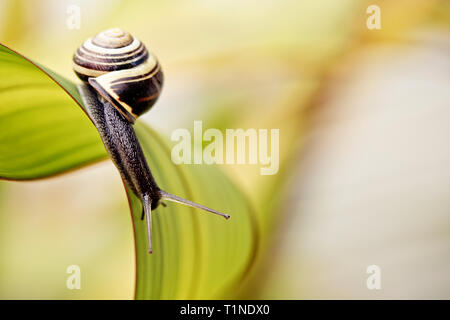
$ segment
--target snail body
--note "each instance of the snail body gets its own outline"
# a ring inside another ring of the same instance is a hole
[[[149,252],[152,253],[151,232],[151,211],[155,209],[165,200],[176,202],[220,215],[228,219],[227,215],[161,190],[154,179],[132,125],[139,116],[147,111],[154,105],[160,94],[163,82],[163,73],[157,60],[138,39],[118,28],[114,28],[102,32],[79,47],[73,57],[73,68],[78,77],[84,82],[77,87],[90,117],[97,129],[108,153],[119,171],[126,184],[141,201],[143,205],[143,211],[142,220],[146,216],[147,224]]]

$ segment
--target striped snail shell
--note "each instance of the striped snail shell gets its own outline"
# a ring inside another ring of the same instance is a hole
[[[159,97],[163,82],[163,75],[160,65],[155,56],[151,54],[139,40],[130,34],[118,28],[112,28],[99,33],[94,37],[87,40],[77,49],[73,57],[73,68],[76,74],[82,81],[87,82],[96,90],[99,95],[111,103],[129,122],[134,123],[137,117],[149,110]]]

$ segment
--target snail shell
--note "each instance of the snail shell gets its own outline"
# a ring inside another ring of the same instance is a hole
[[[112,104],[129,122],[134,123],[137,117],[149,110],[159,97],[163,82],[163,75],[160,65],[155,56],[151,54],[139,40],[130,34],[118,28],[106,30],[87,40],[77,49],[73,57],[73,68],[78,77],[83,81],[88,83],[96,90],[98,94]]]

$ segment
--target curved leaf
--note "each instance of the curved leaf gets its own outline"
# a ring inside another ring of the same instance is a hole
[[[51,81],[47,75],[22,57],[6,47],[0,46],[0,178],[20,180],[25,179],[36,179],[52,175],[106,158],[106,153],[97,132],[89,120],[80,108],[74,108],[74,102],[57,83]],[[76,89],[75,85],[59,77],[58,78],[62,85],[75,97]]]
[[[136,249],[136,299],[165,299],[230,298],[235,293],[253,262],[257,251],[258,239],[258,226],[245,198],[217,167],[175,166],[170,159],[170,151],[167,144],[147,126],[139,122],[134,126],[152,171],[161,188],[175,194],[231,214],[231,219],[227,221],[219,217],[173,203],[169,203],[153,212],[154,252],[151,256],[147,252],[147,239],[145,223],[140,220],[142,208],[139,200],[131,191],[127,190],[134,225]],[[8,127],[0,132],[0,177],[11,179],[26,179],[39,178],[59,173],[105,157],[105,152],[95,128],[81,109],[75,107],[75,100],[81,107],[81,101],[75,85],[47,69],[33,64],[7,48],[0,45],[0,125]],[[66,95],[65,90],[73,99]]]
[[[231,214],[231,219],[227,221],[219,217],[191,208],[168,202],[166,208],[161,206],[153,213],[154,235],[154,253],[150,255],[146,253],[146,231],[144,223],[140,219],[142,210],[138,201],[133,197],[131,201],[137,241],[138,268],[136,298],[189,299],[223,298],[231,295],[228,291],[242,279],[255,256],[257,241],[257,228],[251,212],[244,198],[224,175],[217,168],[206,166],[199,167],[191,166],[183,168],[176,166],[171,162],[169,148],[146,126],[138,122],[136,130],[150,166],[161,188],[170,192]]]

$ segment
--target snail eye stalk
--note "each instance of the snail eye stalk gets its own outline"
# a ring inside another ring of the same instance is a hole
[[[145,194],[143,201],[143,209],[145,214],[146,220],[147,229],[148,245],[148,253],[152,253],[153,252],[152,241],[152,229],[151,204],[151,200],[149,196]]]
[[[182,204],[188,206],[206,211],[215,214],[219,215],[225,218],[225,219],[229,219],[230,217],[229,215],[212,209],[202,205],[193,202],[182,198],[177,196],[161,190],[160,192],[161,196],[161,199],[165,200]]]

